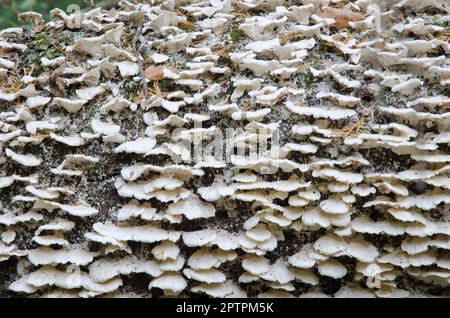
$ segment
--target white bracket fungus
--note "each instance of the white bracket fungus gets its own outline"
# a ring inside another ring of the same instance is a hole
[[[21,12],[18,20],[32,25],[32,29],[12,28],[0,31],[0,206],[0,262],[10,261],[3,267],[0,282],[10,290],[0,290],[0,297],[23,293],[31,297],[152,297],[157,295],[191,297],[195,293],[213,297],[388,297],[429,296],[450,286],[450,231],[449,220],[450,188],[450,128],[448,0],[341,1],[307,0],[290,2],[269,0],[169,1],[121,1],[112,11],[100,8],[69,14],[55,8],[48,23],[37,12]],[[135,286],[134,274],[148,276],[148,291]],[[44,51],[49,38],[56,55]],[[30,65],[36,53],[40,67]],[[298,283],[312,286],[306,292]]]

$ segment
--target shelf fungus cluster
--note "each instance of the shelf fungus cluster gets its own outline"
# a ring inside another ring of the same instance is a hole
[[[307,0],[296,1],[272,0],[159,0],[140,4],[136,1],[122,1],[110,12],[99,8],[69,14],[59,9],[52,10],[49,23],[35,12],[20,13],[19,20],[28,26],[0,30],[0,296],[39,297],[149,297],[206,295],[212,297],[413,297],[450,296],[450,7],[447,1]]]

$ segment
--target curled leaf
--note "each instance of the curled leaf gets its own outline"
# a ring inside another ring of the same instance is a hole
[[[178,73],[178,69],[175,68],[171,66],[163,65],[159,65],[161,66],[154,67],[150,67],[146,69],[145,69],[144,73],[146,77],[150,80],[155,81],[163,80],[165,78],[164,75],[164,70],[166,69],[172,72],[177,73]]]
[[[352,21],[360,21],[364,19],[363,15],[352,11],[352,10],[345,8],[341,9],[333,8],[329,8],[325,10],[324,10],[322,14],[322,17],[329,18],[331,18],[335,20],[335,24],[331,25],[337,29],[341,29],[348,28],[349,26],[349,22]]]

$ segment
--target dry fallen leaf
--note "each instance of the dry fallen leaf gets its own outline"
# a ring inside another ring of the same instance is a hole
[[[348,28],[349,26],[349,22],[352,21],[360,21],[364,19],[364,16],[358,13],[354,12],[349,9],[345,8],[346,9],[327,8],[329,9],[324,10],[322,14],[322,17],[329,18],[331,18],[335,20],[335,22],[332,26],[337,29],[341,29]]]
[[[15,73],[11,72],[11,75],[9,81],[8,81],[4,79],[0,82],[0,87],[3,92],[10,93],[15,93],[20,90],[23,86],[19,78]]]
[[[55,96],[59,96],[66,97],[67,95],[63,78],[61,76],[63,75],[65,67],[65,64],[61,64],[58,68],[51,72],[49,76],[49,84],[55,95]]]
[[[166,69],[176,73],[178,73],[179,70],[171,66],[163,65],[159,65],[161,66],[154,67],[150,67],[146,69],[145,69],[144,73],[146,77],[150,80],[155,81],[163,80],[164,78],[164,69]]]
[[[144,96],[143,92],[139,92],[141,93],[133,99],[133,102],[137,104],[138,105],[139,105],[143,102],[145,97]]]
[[[252,108],[252,104],[248,102],[244,102],[242,108],[242,110],[247,111],[251,109]]]

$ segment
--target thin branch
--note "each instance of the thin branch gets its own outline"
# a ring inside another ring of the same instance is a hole
[[[143,26],[145,19],[145,15],[137,21],[136,22],[136,29],[134,37],[132,43],[133,52],[139,67],[139,70],[142,82],[142,86],[143,94],[146,101],[147,99],[147,84],[144,71],[143,62],[140,56],[140,52],[143,44],[141,40],[138,48],[137,44],[139,41],[139,37],[141,34]]]

